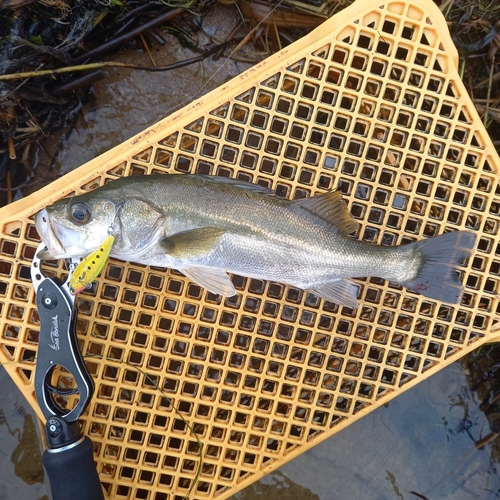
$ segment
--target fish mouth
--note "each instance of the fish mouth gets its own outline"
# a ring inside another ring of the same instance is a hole
[[[66,250],[59,238],[51,223],[50,217],[46,209],[44,209],[38,213],[35,220],[35,224],[43,242],[45,243],[46,247],[37,253],[37,257],[43,260],[55,259],[65,254]]]

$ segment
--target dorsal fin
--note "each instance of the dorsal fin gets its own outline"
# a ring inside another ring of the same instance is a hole
[[[211,175],[197,174],[197,177],[202,178],[208,182],[215,182],[215,183],[231,185],[239,188],[248,190],[257,193],[261,194],[274,196],[275,192],[271,189],[257,184],[255,184],[238,179]]]
[[[341,191],[335,190],[330,192],[308,198],[299,199],[294,201],[295,204],[319,216],[329,223],[334,225],[347,234],[354,232],[358,229],[359,224],[352,216],[343,200]]]

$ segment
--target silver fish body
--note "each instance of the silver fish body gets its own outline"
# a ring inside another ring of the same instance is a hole
[[[341,198],[341,193],[335,191],[310,198],[292,201],[279,198],[264,188],[232,179],[193,175],[150,175],[119,179],[93,191],[67,200],[61,200],[37,214],[36,226],[47,247],[44,258],[82,257],[94,251],[110,233],[116,238],[110,256],[127,261],[177,269],[212,292],[228,296],[235,295],[235,290],[227,273],[280,282],[314,292],[329,300],[355,307],[357,287],[346,278],[354,277],[379,277],[408,287],[432,298],[452,303],[458,302],[463,290],[454,268],[470,255],[475,243],[475,236],[472,232],[459,231],[411,244],[392,247],[379,246],[356,240],[347,235],[358,227]]]

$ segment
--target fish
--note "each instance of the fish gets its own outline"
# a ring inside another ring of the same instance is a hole
[[[452,304],[458,304],[464,290],[457,268],[471,256],[476,242],[476,233],[464,230],[451,231],[438,236],[402,245],[388,246],[373,244],[352,237],[360,224],[351,215],[340,191],[334,190],[309,197],[292,200],[281,198],[268,188],[236,179],[215,176],[188,174],[152,174],[117,179],[86,193],[57,201],[38,212],[35,218],[36,228],[46,248],[38,254],[41,259],[58,259],[88,256],[110,235],[115,238],[109,256],[125,261],[180,270],[189,279],[213,293],[228,297],[236,295],[236,290],[228,273],[256,279],[278,282],[308,291],[337,304],[354,308],[359,307],[358,296],[359,287],[351,278],[374,277],[384,279],[430,298]]]

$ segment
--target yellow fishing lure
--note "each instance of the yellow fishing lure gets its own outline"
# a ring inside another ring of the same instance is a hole
[[[75,269],[70,279],[68,286],[69,290],[72,295],[75,295],[88,288],[97,277],[102,270],[111,251],[114,241],[114,236],[110,235],[106,239],[97,249],[82,260]]]

